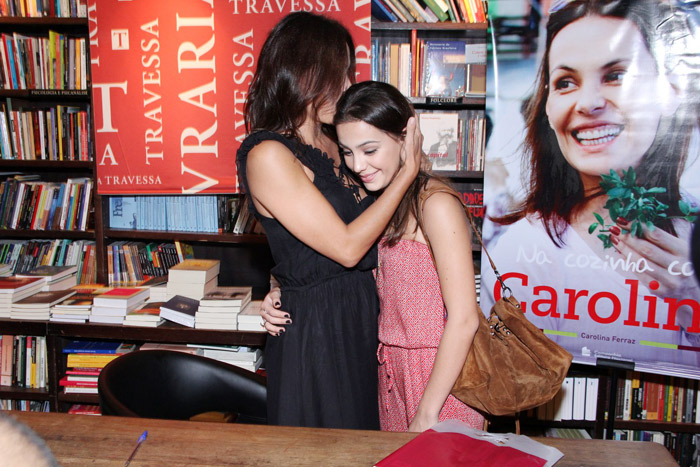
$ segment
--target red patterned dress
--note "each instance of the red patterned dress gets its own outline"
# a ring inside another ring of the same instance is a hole
[[[390,248],[381,240],[379,247],[379,263],[377,271],[377,284],[380,301],[379,334],[379,404],[381,429],[387,431],[406,431],[417,410],[420,401],[431,374],[439,343],[444,329],[446,312],[441,293],[438,277],[427,244],[403,239]],[[461,420],[478,429],[483,428],[483,417],[450,394],[440,413],[439,421],[451,419]]]

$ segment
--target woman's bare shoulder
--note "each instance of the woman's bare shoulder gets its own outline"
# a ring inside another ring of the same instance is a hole
[[[423,198],[423,210],[448,209],[452,209],[457,208],[462,209],[460,200],[461,200],[460,194],[452,187],[443,181],[438,179],[430,179],[425,189],[421,195]]]

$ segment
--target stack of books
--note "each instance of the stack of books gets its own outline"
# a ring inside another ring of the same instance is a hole
[[[167,292],[167,280],[162,280],[164,282],[152,285],[149,285],[150,289],[150,296],[149,301],[154,302],[163,302],[167,301],[168,297]],[[165,277],[161,277],[158,279],[165,279]]]
[[[122,324],[127,313],[134,310],[144,304],[149,297],[149,289],[137,287],[117,287],[109,290],[94,297],[91,312],[89,318],[89,322],[98,323]]]
[[[216,287],[220,268],[220,261],[208,259],[186,259],[181,262],[171,267],[168,273],[168,280],[166,288],[168,299],[178,295],[198,300]]]
[[[74,296],[51,307],[51,315],[48,321],[59,322],[63,322],[84,323],[88,320],[92,306],[92,298],[78,297]]]
[[[88,320],[90,315],[94,297],[111,289],[101,284],[82,284],[70,288],[77,293],[68,299],[54,305],[51,309],[51,316],[49,320],[56,322],[84,323]]]
[[[20,300],[12,304],[10,318],[21,320],[49,320],[51,315],[51,307],[67,299],[77,293],[73,290],[58,290],[56,291],[40,291],[26,298]]]
[[[254,372],[258,370],[261,366],[263,357],[261,349],[257,348],[242,346],[228,346],[206,345],[190,345],[197,348],[197,354]]]
[[[206,329],[236,330],[238,313],[246,306],[250,303],[252,296],[252,287],[248,286],[242,287],[217,287],[212,291],[204,295],[199,302],[199,306],[195,316],[195,328]]]
[[[44,291],[63,290],[71,288],[77,285],[77,272],[78,268],[76,265],[66,266],[43,265],[36,267],[30,271],[22,274],[18,274],[18,277],[42,277],[45,283],[41,290]]]
[[[266,332],[262,326],[262,319],[260,315],[260,309],[262,305],[262,300],[257,300],[249,302],[237,315],[238,322],[238,331],[253,331]]]
[[[2,263],[0,265],[0,277],[6,277],[11,275],[12,273],[12,267],[10,264]]]
[[[128,312],[124,318],[122,325],[132,326],[151,327],[157,327],[166,321],[160,316],[160,309],[164,302],[155,302],[150,300],[134,310]]]
[[[22,278],[15,276],[8,276],[6,277],[0,277],[0,318],[10,318],[12,306],[13,303],[32,295],[40,291],[44,284],[43,278]]]
[[[101,371],[108,363],[122,355],[136,349],[136,345],[110,341],[87,341],[75,340],[64,346],[63,353],[67,355],[67,366],[66,375],[59,380],[59,385],[64,388],[64,393],[96,394],[98,377]]]
[[[199,301],[185,296],[176,295],[160,306],[160,316],[165,319],[188,327],[195,327],[195,316],[199,306]]]

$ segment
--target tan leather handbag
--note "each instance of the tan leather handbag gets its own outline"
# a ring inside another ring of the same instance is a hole
[[[505,284],[486,249],[469,212],[462,202],[473,229],[501,285],[502,297],[491,309],[487,318],[479,307],[479,325],[463,368],[451,391],[453,395],[471,407],[492,415],[507,415],[539,406],[551,400],[559,390],[571,364],[572,355],[549,338],[526,318],[518,302]],[[447,188],[438,188],[425,192],[421,197],[420,212],[424,201],[433,193],[440,191],[452,194],[462,201],[457,193]],[[423,232],[429,247],[427,235]]]

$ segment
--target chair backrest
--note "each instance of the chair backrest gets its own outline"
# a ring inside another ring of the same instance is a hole
[[[250,371],[205,357],[175,351],[155,350],[130,352],[117,358],[104,367],[98,379],[98,391],[100,406],[103,414],[150,418],[187,419],[201,413],[213,411],[237,413],[237,422],[267,424],[266,383],[263,377]]]

